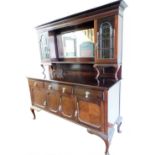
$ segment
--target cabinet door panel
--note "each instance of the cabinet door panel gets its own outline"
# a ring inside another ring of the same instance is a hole
[[[59,107],[60,101],[60,96],[59,92],[55,91],[50,91],[48,94],[48,100],[47,98],[48,104],[48,108],[50,111],[57,112]]]
[[[44,33],[39,34],[39,44],[40,48],[41,60],[44,61],[49,61],[50,59],[50,54],[49,43],[49,39],[48,32],[44,32]]]
[[[31,94],[32,92],[32,104],[37,105],[43,108],[45,108],[45,107],[47,104],[47,100],[46,96],[47,98],[47,93],[45,89],[39,89],[33,88]]]
[[[115,46],[114,40],[115,34],[115,20],[114,16],[113,16],[102,19],[97,19],[96,26],[97,31],[96,33],[97,47],[96,52],[95,61],[99,63],[111,63],[115,62],[116,58],[116,54],[114,50]]]
[[[98,102],[96,98],[96,101],[95,101],[80,99],[78,103],[78,115],[79,121],[80,121],[88,125],[99,128],[101,125],[101,109],[99,101]]]
[[[69,95],[65,95],[67,96],[63,95],[61,99],[62,110],[62,114],[65,116],[69,117],[73,117],[75,112],[76,106],[77,100],[76,102],[76,97]]]

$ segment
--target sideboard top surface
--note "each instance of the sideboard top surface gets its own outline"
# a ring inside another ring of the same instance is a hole
[[[27,77],[28,79],[35,80],[45,81],[57,83],[69,85],[81,86],[88,87],[94,89],[107,90],[111,88],[113,86],[121,80],[115,81],[117,80],[105,79],[103,82],[103,84],[98,85],[97,81],[93,80],[95,81],[91,81],[89,80],[86,82],[82,80],[77,83],[76,83],[74,78],[73,81],[68,80],[70,81],[55,80],[48,79],[50,80],[44,79],[29,77]]]

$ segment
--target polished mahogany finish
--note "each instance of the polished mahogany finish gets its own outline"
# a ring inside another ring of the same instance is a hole
[[[120,116],[120,94],[121,82],[122,60],[122,32],[123,10],[125,9],[126,5],[124,1],[117,1],[112,3],[63,18],[41,25],[36,28],[38,32],[43,78],[42,79],[34,78],[28,78],[29,85],[32,104],[31,111],[33,113],[34,119],[36,118],[35,111],[41,109],[61,117],[65,118],[65,119],[80,125],[86,127],[88,132],[97,135],[103,139],[106,147],[105,152],[108,155],[109,146],[114,132],[114,126],[117,125],[118,132],[120,132],[120,127],[122,123],[122,119]]]

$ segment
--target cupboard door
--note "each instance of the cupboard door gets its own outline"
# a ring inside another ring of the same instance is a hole
[[[47,104],[47,91],[45,85],[46,84],[42,81],[38,80],[33,80],[29,79],[28,81],[29,83],[31,98],[32,104],[35,105],[39,106],[43,108],[45,108]]]
[[[100,107],[101,101],[97,99],[89,99],[79,98],[78,101],[78,117],[79,121],[83,123],[91,126],[94,127],[98,128],[101,127],[102,120],[101,119],[101,105]]]
[[[52,90],[48,93],[47,102],[48,100],[48,110],[54,112],[58,112],[58,110],[60,102],[60,93],[56,91]]]
[[[63,115],[67,117],[73,117],[76,109],[76,102],[77,104],[76,97],[75,96],[67,95],[62,95],[61,99],[61,103],[62,109],[61,110]]]
[[[42,108],[46,108],[47,104],[47,91],[44,89],[33,88],[31,92],[32,98],[32,104],[36,105]]]

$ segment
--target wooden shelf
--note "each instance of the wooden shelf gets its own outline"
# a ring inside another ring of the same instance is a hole
[[[65,64],[94,64],[94,62],[93,61],[87,62],[83,62],[69,61],[54,61],[50,63],[54,64],[52,63]]]

